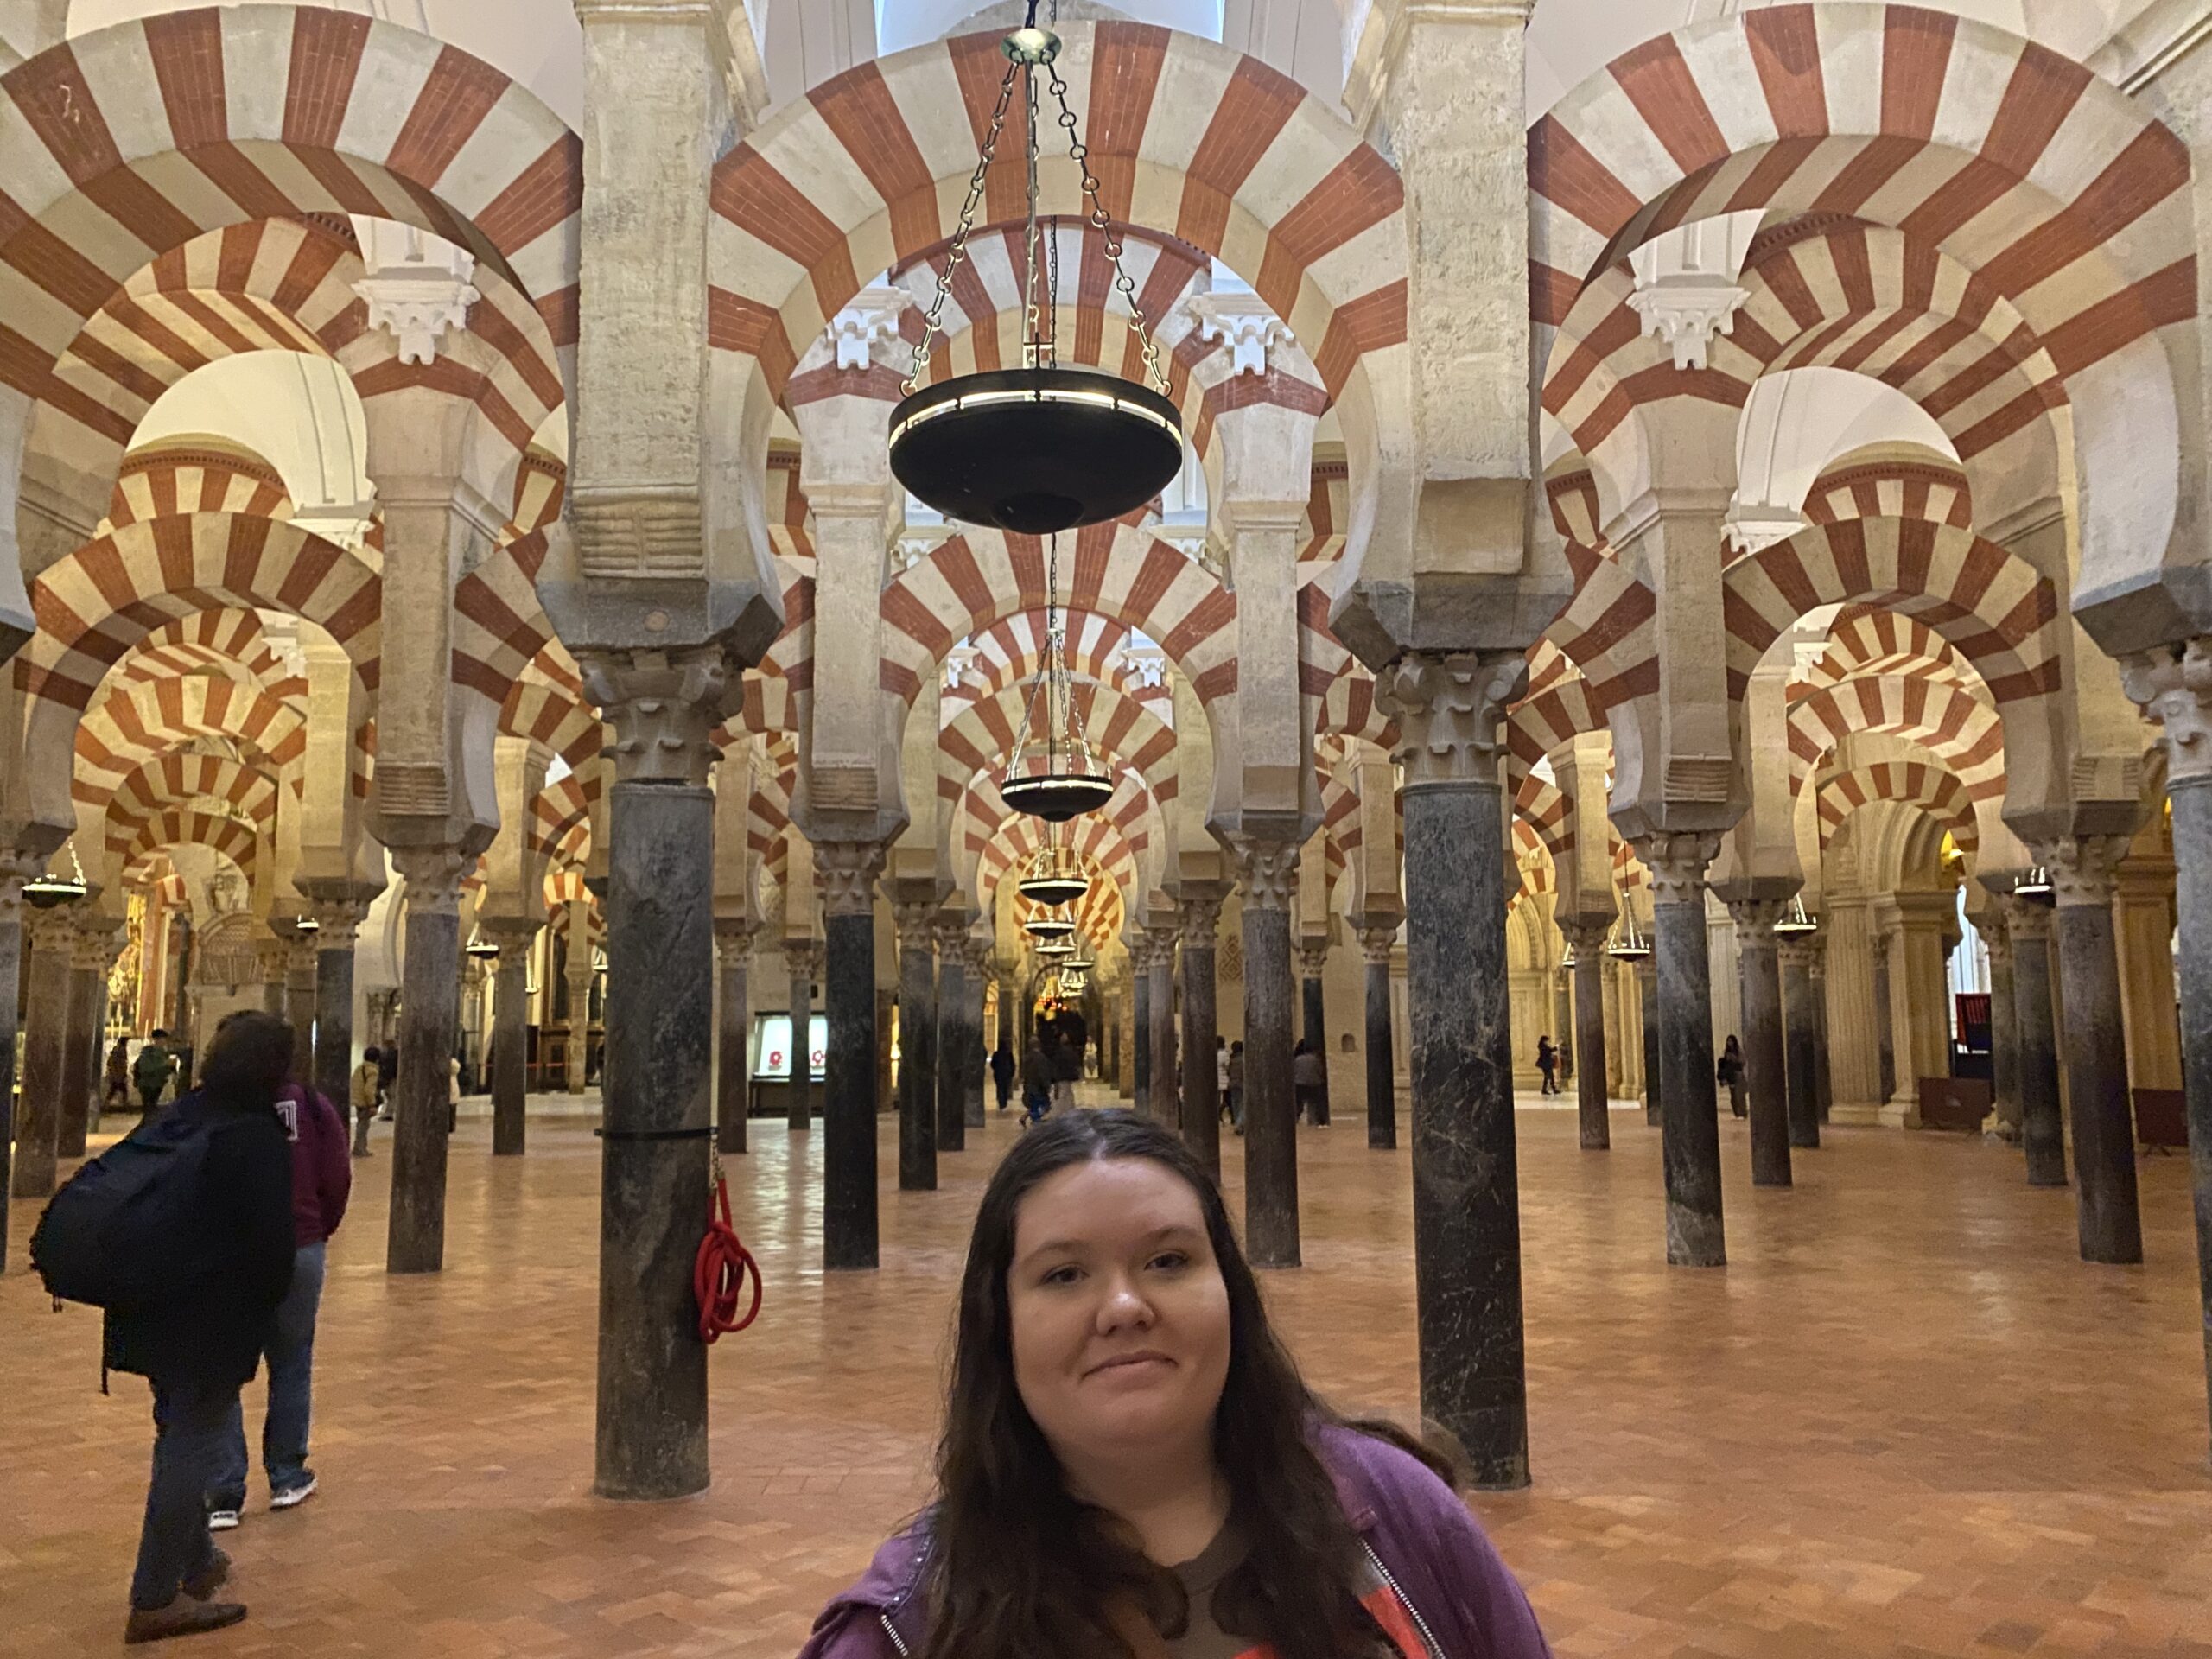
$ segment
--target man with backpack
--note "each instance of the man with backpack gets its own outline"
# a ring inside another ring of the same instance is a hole
[[[32,1261],[53,1296],[104,1307],[105,1367],[147,1376],[154,1395],[155,1453],[124,1640],[135,1644],[225,1627],[245,1618],[245,1606],[213,1599],[231,1566],[209,1534],[204,1504],[242,1385],[252,1376],[294,1271],[292,1150],[275,1103],[289,1076],[295,1036],[285,1021],[258,1011],[233,1014],[219,1025],[203,1065],[200,1091],[149,1117],[124,1141],[84,1166],[50,1203],[32,1240]]]
[[[140,1050],[131,1065],[131,1080],[141,1098],[143,1111],[149,1115],[160,1105],[161,1096],[175,1068],[175,1060],[168,1047],[168,1034],[165,1028],[156,1028]]]
[[[304,1502],[316,1491],[316,1477],[306,1467],[311,1413],[313,1344],[328,1241],[341,1223],[350,1194],[351,1172],[345,1124],[330,1102],[317,1091],[290,1082],[279,1095],[276,1109],[290,1134],[295,1258],[290,1287],[279,1306],[264,1349],[269,1389],[261,1449],[274,1511],[286,1510]],[[207,1524],[213,1532],[235,1529],[239,1523],[249,1474],[242,1405],[232,1396],[223,1459],[207,1493]]]

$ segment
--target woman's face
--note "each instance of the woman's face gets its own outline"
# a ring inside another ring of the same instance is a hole
[[[1228,1297],[1196,1193],[1176,1174],[1148,1159],[1095,1160],[1066,1167],[1038,1184],[1020,1205],[1007,1287],[1015,1381],[1025,1406],[1062,1459],[1078,1463],[1142,1453],[1207,1436],[1225,1382],[1231,1346]]]

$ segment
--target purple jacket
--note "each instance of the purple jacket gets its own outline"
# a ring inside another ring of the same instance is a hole
[[[276,1109],[291,1138],[293,1160],[293,1207],[296,1247],[322,1243],[334,1234],[343,1218],[350,1195],[351,1164],[345,1126],[334,1107],[318,1092],[294,1084],[281,1090]]]
[[[1459,1498],[1419,1461],[1393,1445],[1332,1425],[1318,1430],[1314,1442],[1353,1526],[1438,1649],[1438,1659],[1549,1659],[1549,1651],[1525,1595]],[[864,1577],[826,1607],[798,1659],[903,1659],[923,1650],[928,1621],[918,1592],[926,1556],[926,1537],[919,1525],[883,1544]]]

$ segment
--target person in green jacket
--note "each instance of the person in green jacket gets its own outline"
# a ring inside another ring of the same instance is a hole
[[[162,1093],[175,1069],[175,1060],[167,1046],[170,1036],[165,1028],[157,1028],[141,1049],[131,1066],[131,1077],[144,1111],[150,1114],[159,1105]]]

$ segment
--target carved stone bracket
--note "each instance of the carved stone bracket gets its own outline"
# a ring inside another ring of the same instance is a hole
[[[73,969],[105,973],[111,968],[122,944],[123,929],[118,925],[100,925],[80,921],[73,931],[71,959]]]
[[[1243,904],[1248,908],[1289,910],[1296,897],[1300,846],[1299,842],[1235,833],[1228,837]]]
[[[305,912],[316,925],[315,941],[318,950],[353,945],[371,907],[371,900],[361,899],[308,897]]]
[[[1777,943],[1779,961],[1785,969],[1803,968],[1809,972],[1815,969],[1819,961],[1819,952],[1815,939],[1808,936],[1783,937]]]
[[[2049,939],[2054,913],[2051,907],[2031,899],[2008,896],[2002,902],[2011,941],[2017,947],[2024,942],[2032,944],[2040,944]]]
[[[2120,659],[2122,685],[2129,697],[2142,706],[2146,715],[2162,726],[2168,752],[2168,785],[2212,779],[2212,639],[2199,637],[2167,649],[2131,654]]]
[[[1993,972],[2010,968],[2013,954],[2013,942],[2009,928],[2000,926],[1982,929],[1981,937],[1988,953],[1990,966]]]
[[[982,980],[988,980],[995,976],[997,969],[995,940],[990,937],[977,938],[970,935],[966,941],[964,949],[967,964],[970,974]]]
[[[1633,838],[1631,844],[1650,874],[1656,905],[1701,902],[1706,883],[1706,872],[1719,851],[1721,836],[1718,831],[1654,832]]]
[[[1377,678],[1376,704],[1397,726],[1401,740],[1392,756],[1406,771],[1407,787],[1497,782],[1497,765],[1504,747],[1501,727],[1508,706],[1522,694],[1527,685],[1527,662],[1522,654],[1469,653],[1442,655],[1410,654],[1389,665]]]
[[[475,857],[448,845],[394,849],[391,855],[406,884],[405,900],[410,912],[418,910],[427,912],[457,914],[460,888],[478,861]]]
[[[534,918],[480,918],[479,926],[485,936],[499,946],[503,957],[510,952],[525,952],[533,944],[543,923]]]
[[[893,912],[899,947],[901,950],[914,950],[934,954],[938,938],[939,901],[934,899],[902,900],[893,904]]]
[[[882,842],[817,842],[814,849],[817,875],[825,916],[873,915],[877,884],[887,860],[887,846]]]
[[[1295,948],[1301,977],[1306,979],[1319,979],[1324,976],[1331,947],[1325,940],[1319,943],[1300,942]]]
[[[1559,925],[1563,936],[1580,957],[1602,951],[1616,924],[1616,918],[1610,917],[1569,917],[1561,919]]]
[[[1211,948],[1216,945],[1220,912],[1224,894],[1192,890],[1187,887],[1179,896],[1178,906],[1181,938],[1185,944]]]
[[[2126,855],[2131,837],[2117,835],[2069,835],[2048,842],[2037,842],[2032,849],[2039,862],[2046,868],[2058,908],[2110,906],[2117,887],[2117,863]]]
[[[715,944],[726,957],[733,956],[741,957],[749,952],[760,925],[756,920],[741,918],[716,918],[712,925]]]
[[[1726,907],[1737,931],[1739,939],[1748,935],[1771,938],[1773,930],[1787,912],[1789,906],[1786,900],[1767,899],[1729,899]]]
[[[616,781],[704,785],[715,755],[710,734],[723,717],[734,678],[729,660],[718,646],[677,652],[640,651],[587,652],[582,664],[585,696],[600,708],[613,733],[612,752]]]

